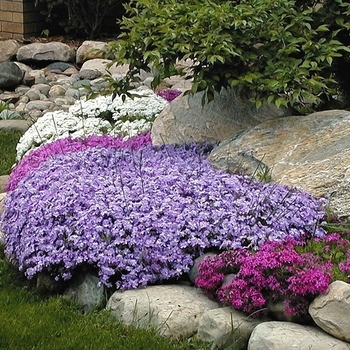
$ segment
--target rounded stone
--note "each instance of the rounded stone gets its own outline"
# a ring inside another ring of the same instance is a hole
[[[15,111],[18,113],[23,114],[27,112],[26,105],[26,103],[22,102],[21,102],[15,107]]]
[[[66,97],[70,97],[75,99],[79,99],[80,95],[78,90],[74,88],[68,88],[66,91],[65,95]]]
[[[42,101],[38,100],[40,101],[30,101],[27,105],[27,109],[34,112],[36,110],[43,111],[47,111],[53,104],[53,102],[49,101]]]
[[[80,88],[84,86],[90,86],[91,84],[90,80],[84,79],[86,80],[80,80],[75,82],[73,85],[74,88]]]
[[[22,70],[13,62],[6,61],[8,62],[4,62],[0,63],[0,88],[10,88],[19,85],[23,78],[24,74]]]
[[[19,44],[16,40],[10,39],[1,42],[0,62],[3,62],[11,60],[11,58],[15,57],[18,49],[19,49],[20,45]]]
[[[74,67],[70,67],[72,68],[69,68],[63,71],[63,75],[64,74],[68,76],[72,76],[77,74],[78,72],[78,70]]]
[[[25,103],[25,104],[29,102],[30,100],[28,96],[24,95],[22,95],[19,100],[18,103]]]
[[[30,101],[33,101],[40,100],[40,98],[39,91],[37,91],[33,89],[32,91],[32,89],[28,91],[24,95],[28,97]]]
[[[56,85],[52,86],[49,92],[49,96],[52,97],[64,96],[66,91],[66,87],[65,89],[62,85]]]
[[[32,121],[33,121],[33,123],[39,119],[39,118],[43,116],[44,112],[36,109],[32,109],[34,110],[29,110],[28,113],[28,119]]]
[[[48,70],[54,71],[63,72],[68,69],[70,68],[74,68],[74,64],[66,62],[54,62],[50,64],[45,68]]]
[[[31,89],[30,88],[30,87],[23,85],[18,86],[15,90],[15,92],[19,94],[19,95],[23,95],[24,94]]]
[[[84,69],[84,70],[79,72],[79,75],[80,79],[85,80],[85,79],[89,80],[93,80],[99,78],[101,76],[101,72],[97,71],[99,70],[88,69]]]
[[[67,109],[69,106],[69,104],[66,98],[62,97],[58,97],[53,100],[54,104],[61,107],[59,108],[63,108]]]
[[[47,96],[50,90],[50,85],[41,83],[42,84],[35,84],[32,88]]]

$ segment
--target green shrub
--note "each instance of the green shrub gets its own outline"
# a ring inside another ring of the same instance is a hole
[[[46,18],[49,23],[58,24],[63,27],[66,33],[71,33],[79,36],[86,37],[91,39],[100,36],[102,28],[105,27],[106,22],[111,14],[115,14],[114,23],[121,18],[124,12],[122,4],[124,0],[36,0],[35,5],[38,7],[42,8],[41,12]]]
[[[194,61],[192,92],[205,91],[205,99],[209,101],[213,98],[214,92],[224,88],[237,86],[249,92],[252,101],[259,107],[264,98],[277,105],[292,106],[304,112],[309,107],[316,108],[340,94],[339,89],[345,86],[338,83],[342,75],[342,63],[348,54],[348,37],[350,4],[339,0],[324,1],[323,6],[318,6],[315,1],[269,0],[240,0],[235,1],[189,0],[132,0],[125,5],[127,15],[121,22],[122,33],[116,42],[111,44],[111,52],[116,56],[115,61],[119,63],[129,63],[131,68],[128,77],[114,86],[119,94],[127,89],[127,84],[143,69],[148,71],[151,64],[157,75],[153,83],[156,87],[160,80],[172,74],[176,59],[190,59]]]

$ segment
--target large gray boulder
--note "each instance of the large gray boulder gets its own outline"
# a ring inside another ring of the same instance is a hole
[[[17,55],[17,60],[21,62],[22,61],[52,61],[75,62],[75,50],[68,45],[60,42],[50,42],[48,43],[33,43],[23,46],[18,50]]]
[[[157,285],[141,289],[123,291],[117,291],[112,295],[107,304],[107,308],[116,319],[121,322],[128,325],[132,324],[141,328],[154,328],[162,335],[175,339],[188,338],[196,334],[200,319],[205,311],[218,308],[220,306],[215,302],[210,300],[199,290],[189,286],[183,285]]]
[[[23,78],[24,74],[22,70],[13,62],[4,62],[0,63],[0,88],[8,88],[15,87],[20,84]]]
[[[20,45],[17,41],[13,39],[8,39],[10,40],[0,40],[0,62],[3,62],[8,61],[12,58],[16,56],[17,50],[19,49]]]
[[[260,319],[252,318],[241,312],[235,310],[229,307],[215,309],[209,310],[204,313],[200,320],[197,334],[197,338],[210,343],[214,346],[221,349],[225,349],[229,347],[239,350],[239,349],[243,350],[247,348],[248,341],[255,327],[266,320]]]
[[[334,281],[330,286],[327,294],[320,295],[309,305],[309,312],[316,324],[326,332],[334,336],[339,339],[350,342],[350,324],[349,320],[350,314],[350,284],[340,281]]]
[[[238,133],[252,128],[263,121],[284,116],[289,115],[288,111],[284,109],[279,109],[273,105],[265,103],[258,109],[250,102],[248,97],[235,90],[231,90],[222,89],[221,93],[215,93],[214,100],[202,106],[202,98],[204,93],[200,92],[193,95],[183,95],[178,97],[163,110],[154,122],[152,129],[152,140],[155,145],[168,144],[178,144],[188,142],[199,142],[206,141],[215,142],[222,141]]]
[[[267,169],[271,170],[272,180],[282,184],[298,187],[310,192],[316,196],[322,196],[330,198],[330,204],[339,216],[349,217],[350,213],[349,209],[350,193],[350,167],[349,163],[350,153],[350,112],[341,110],[332,110],[311,114],[307,116],[294,116],[267,121],[260,124],[250,130],[237,135],[221,143],[211,154],[208,159],[216,168],[232,172],[242,172],[250,175]]]
[[[337,339],[326,333],[320,329],[310,326],[306,326],[289,322],[282,322],[274,321],[259,324],[254,329],[248,343],[248,350],[291,350],[295,349],[302,350],[307,350],[311,349],[318,350],[327,350],[331,349],[342,350],[350,350],[350,344]]]

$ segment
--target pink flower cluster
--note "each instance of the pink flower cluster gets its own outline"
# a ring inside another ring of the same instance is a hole
[[[307,307],[317,294],[325,293],[332,279],[331,270],[332,264],[323,261],[311,253],[298,253],[295,249],[298,243],[292,239],[285,242],[266,241],[257,252],[252,252],[243,248],[238,248],[228,252],[224,252],[214,257],[209,257],[199,264],[199,273],[195,284],[202,289],[205,294],[212,298],[218,299],[221,303],[230,305],[235,309],[250,313],[266,308],[270,301],[285,300],[285,314],[302,316],[307,314]],[[224,282],[226,274],[233,274],[232,282],[225,284]]]

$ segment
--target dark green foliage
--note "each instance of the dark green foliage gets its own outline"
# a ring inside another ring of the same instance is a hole
[[[346,91],[347,80],[339,85],[344,76],[342,70],[349,51],[348,47],[350,22],[348,18],[350,11],[350,4],[339,0],[324,1],[323,6],[318,6],[316,1],[268,0],[215,1],[209,0],[159,0],[132,0],[125,6],[127,15],[121,22],[122,33],[116,43],[111,44],[111,50],[115,55],[115,61],[122,63],[130,63],[131,68],[129,82],[141,69],[148,70],[150,64],[157,73],[154,86],[158,84],[161,79],[170,75],[177,59],[194,59],[192,92],[205,91],[205,97],[209,102],[213,97],[214,92],[225,88],[237,86],[249,92],[252,101],[259,107],[264,99],[279,106],[291,106],[307,113],[312,108],[320,108],[335,96],[339,96],[342,90]],[[126,90],[127,86],[123,80],[113,86],[118,93]]]
[[[19,140],[23,133],[24,132],[13,130],[0,130],[0,175],[6,175],[10,174],[12,166],[15,162],[16,154],[16,146]]]
[[[120,20],[124,12],[123,5],[123,0],[36,0],[36,6],[43,8],[41,13],[44,14],[48,22],[52,24],[58,24],[64,28],[65,32],[74,35],[92,39],[102,35],[101,30],[109,27],[105,23],[112,20],[115,25],[118,18]]]

